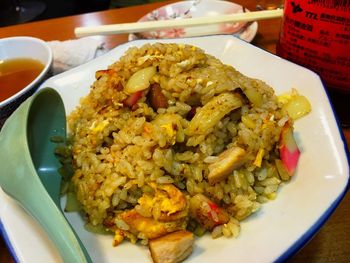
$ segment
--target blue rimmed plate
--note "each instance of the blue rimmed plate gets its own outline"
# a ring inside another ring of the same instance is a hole
[[[196,240],[193,255],[185,262],[272,262],[286,259],[310,239],[322,225],[336,207],[347,190],[349,179],[349,165],[345,143],[341,136],[330,102],[320,79],[315,73],[280,58],[229,35],[177,39],[147,40],[136,40],[117,47],[106,54],[86,64],[51,78],[42,85],[53,87],[61,94],[68,114],[78,103],[80,98],[88,93],[96,70],[103,69],[120,57],[129,47],[142,45],[146,43],[163,42],[172,42],[190,44],[200,47],[210,54],[233,66],[246,75],[263,80],[272,86],[278,95],[295,88],[310,100],[313,112],[294,123],[297,141],[302,153],[296,174],[291,181],[280,188],[276,200],[264,204],[260,211],[242,222],[240,236],[236,239],[223,238],[212,240],[209,235]],[[59,255],[39,226],[10,198],[0,191],[0,215],[2,227],[15,254],[20,262],[51,262],[60,261]],[[133,245],[127,242],[117,247],[112,247],[112,237],[95,235],[85,231],[81,217],[74,213],[67,216],[86,246],[95,262],[152,262],[147,247]]]

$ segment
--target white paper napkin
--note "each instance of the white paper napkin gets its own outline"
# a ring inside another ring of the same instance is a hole
[[[54,61],[53,62],[53,74],[57,74],[80,65],[85,63],[91,60],[101,54],[105,53],[106,51],[103,47],[104,41],[89,37],[73,40],[59,41],[51,41],[47,42],[52,49]]]

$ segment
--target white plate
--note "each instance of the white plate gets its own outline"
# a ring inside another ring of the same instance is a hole
[[[296,88],[309,99],[312,105],[312,112],[295,123],[296,138],[302,153],[296,174],[290,182],[280,188],[277,199],[264,205],[260,211],[243,222],[240,236],[236,239],[221,238],[213,240],[208,236],[196,239],[194,251],[187,262],[263,262],[282,261],[290,256],[309,240],[331,214],[345,193],[349,180],[349,166],[344,143],[326,93],[318,76],[311,71],[286,61],[229,35],[179,39],[157,40],[161,42],[171,42],[192,44],[221,59],[224,63],[232,65],[248,76],[262,79],[275,88],[277,94]],[[24,212],[21,207],[0,191],[0,216],[2,223],[2,229],[13,252],[20,262],[59,262],[59,256],[44,233],[31,217]],[[77,105],[80,97],[86,95],[94,79],[95,71],[106,67],[117,59],[130,47],[156,42],[156,40],[137,40],[120,46],[93,61],[52,78],[42,85],[55,88],[62,96],[68,113]],[[127,242],[117,247],[112,247],[112,237],[94,235],[83,230],[83,222],[77,214],[68,214],[69,219],[83,241],[95,262],[151,262],[150,255],[146,247],[133,245]]]
[[[249,10],[236,3],[218,0],[196,0],[192,1],[182,1],[166,5],[152,11],[139,19],[139,22],[162,20],[167,20],[189,18],[195,18],[207,16],[215,16],[227,14],[231,14],[249,12]],[[248,42],[251,42],[257,33],[258,25],[257,21],[250,23],[232,23],[216,24],[203,26],[171,29],[166,29],[129,35],[129,40],[144,39],[178,38],[217,34],[232,34],[239,38]]]

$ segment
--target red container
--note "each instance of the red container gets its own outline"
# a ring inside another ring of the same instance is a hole
[[[308,68],[319,74],[329,90],[332,94],[336,94],[340,93],[347,97],[345,102],[347,105],[344,113],[350,120],[350,87],[350,0],[285,0],[284,13],[279,42],[277,46],[277,54],[282,57]],[[334,97],[334,104],[339,103]],[[346,99],[341,94],[342,100]]]

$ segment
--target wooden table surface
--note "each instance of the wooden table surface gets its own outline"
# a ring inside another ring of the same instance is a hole
[[[74,16],[60,18],[0,28],[0,38],[12,36],[31,36],[40,38],[47,41],[52,40],[65,40],[74,38],[74,28],[80,26],[132,22],[136,21],[142,16],[148,12],[164,4],[164,3],[158,3],[111,10]],[[308,244],[287,262],[350,262],[350,194],[347,194],[338,207],[326,223]],[[252,43],[274,54],[280,28],[281,19],[274,19],[266,21],[260,21],[259,26],[258,33]],[[105,47],[109,49],[127,41],[127,35],[119,35],[117,36],[100,36],[105,43]],[[1,237],[0,242],[0,263],[6,263],[14,262]],[[249,10],[255,10],[255,0],[236,0],[235,2],[245,5]],[[350,129],[343,129],[349,150],[350,142]]]

